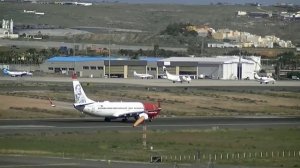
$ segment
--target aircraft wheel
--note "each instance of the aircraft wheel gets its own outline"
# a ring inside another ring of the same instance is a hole
[[[106,117],[105,117],[104,121],[106,122],[110,122],[112,120],[110,118]]]
[[[134,116],[134,119],[137,120],[139,119],[139,116]]]
[[[82,111],[80,114],[81,119],[82,118],[86,117],[85,116],[85,115]]]
[[[122,122],[127,122],[128,120],[128,118],[124,118],[123,117]]]

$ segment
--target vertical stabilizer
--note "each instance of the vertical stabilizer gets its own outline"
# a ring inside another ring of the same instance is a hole
[[[3,74],[8,75],[9,73],[8,69],[4,68],[3,70]]]
[[[74,96],[75,98],[75,104],[74,104],[75,106],[89,104],[93,103],[94,101],[88,98],[85,93],[79,81],[75,79],[73,81]]]
[[[258,76],[258,75],[255,71],[254,73],[254,78],[256,79],[260,79],[262,77]]]

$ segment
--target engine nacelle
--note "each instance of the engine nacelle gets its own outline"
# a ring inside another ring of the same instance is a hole
[[[142,114],[139,114],[139,118],[143,117],[145,119],[143,120],[148,120],[149,119],[148,114],[144,113],[140,113]]]

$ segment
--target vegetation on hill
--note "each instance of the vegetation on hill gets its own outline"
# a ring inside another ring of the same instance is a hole
[[[173,56],[202,55],[206,56],[213,55],[220,55],[241,52],[234,49],[212,49],[206,48],[207,44],[212,39],[195,36],[197,32],[187,31],[183,28],[188,25],[208,25],[215,29],[228,28],[233,30],[244,31],[263,36],[266,35],[275,35],[285,40],[291,40],[296,45],[300,43],[300,33],[297,33],[300,25],[300,21],[287,21],[270,18],[260,18],[238,17],[234,14],[238,11],[257,12],[263,9],[252,6],[240,5],[206,5],[202,6],[198,5],[189,6],[191,5],[145,4],[113,4],[105,3],[88,7],[80,6],[57,5],[51,4],[10,3],[9,3],[5,3],[1,2],[0,9],[0,19],[13,19],[16,28],[27,28],[34,29],[35,27],[42,28],[73,28],[87,30],[94,34],[78,35],[71,35],[64,37],[50,37],[46,40],[71,42],[75,42],[94,43],[137,45],[142,45],[159,46],[157,50],[154,49],[149,51],[120,49],[114,52],[119,55],[129,56],[136,58],[141,55],[154,56]],[[243,49],[243,53],[255,54],[265,56],[271,55],[275,56],[287,50],[277,50],[249,48],[250,49]],[[159,49],[163,47],[182,47],[187,48],[187,53],[181,53]],[[35,10],[39,12],[45,12],[45,15],[41,16],[22,12],[25,10]],[[262,7],[266,11],[275,11],[279,12],[286,9],[275,7]],[[72,55],[73,51],[66,53],[57,53],[65,55]],[[93,51],[88,51],[90,55],[94,55]],[[80,50],[75,52],[80,55]],[[53,54],[58,52],[48,52]]]
[[[116,28],[125,29],[126,34],[132,30],[138,30],[141,32],[130,34],[135,34],[135,38],[131,38],[132,41],[126,40],[121,40],[130,43],[137,43],[152,44],[156,43],[161,46],[166,45],[177,45],[176,40],[168,39],[170,40],[162,39],[157,35],[169,25],[177,23],[191,23],[195,25],[208,24],[214,29],[227,28],[234,30],[244,31],[259,35],[275,35],[285,40],[292,40],[293,43],[300,43],[300,34],[297,33],[300,22],[284,21],[268,18],[262,18],[236,17],[235,13],[238,11],[246,11],[250,12],[257,11],[262,11],[253,6],[231,5],[208,5],[200,6],[196,5],[190,6],[191,5],[143,4],[109,4],[105,3],[88,7],[78,6],[70,6],[49,4],[9,3],[1,3],[0,8],[0,18],[7,19],[13,19],[16,25],[36,25],[48,27],[60,27],[65,28],[84,27],[98,34],[98,28]],[[39,12],[45,12],[45,16],[39,16],[32,14],[27,14],[23,12],[25,10],[35,10]],[[280,11],[285,9],[271,7],[262,7],[267,11]],[[124,32],[114,31],[115,34],[123,34]],[[122,37],[122,35],[117,39],[115,39],[116,44]],[[124,39],[128,36],[123,36]]]

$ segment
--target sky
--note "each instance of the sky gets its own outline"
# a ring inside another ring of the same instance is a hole
[[[175,4],[186,4],[190,5],[194,4],[203,5],[207,5],[211,3],[215,3],[213,4],[220,2],[234,4],[257,3],[256,2],[262,3],[260,4],[265,5],[272,5],[280,2],[288,3],[292,3],[298,5],[300,5],[300,0],[93,0],[96,1],[100,2],[102,1],[113,2],[117,1],[121,3],[156,3]]]

